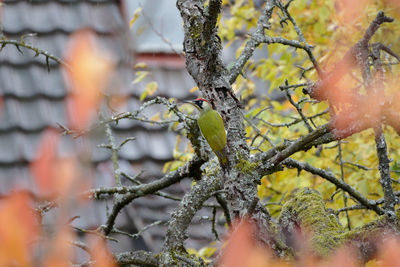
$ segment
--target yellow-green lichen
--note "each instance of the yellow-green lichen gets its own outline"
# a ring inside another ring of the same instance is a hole
[[[190,36],[193,40],[198,40],[196,39],[200,38],[201,34],[203,31],[202,25],[199,25],[195,20],[195,22],[190,24],[189,30]]]
[[[237,165],[236,163],[235,168],[246,174],[250,174],[256,170],[260,165],[260,163],[258,162],[252,162],[247,159],[246,159],[241,155],[239,153]]]
[[[288,198],[282,209],[279,220],[279,223],[283,225],[288,225],[295,220],[299,222],[302,227],[311,233],[311,242],[313,251],[318,255],[324,256],[343,243],[344,237],[343,238],[344,229],[338,222],[335,216],[326,211],[324,202],[321,196],[317,191],[306,188],[300,189],[293,192]]]

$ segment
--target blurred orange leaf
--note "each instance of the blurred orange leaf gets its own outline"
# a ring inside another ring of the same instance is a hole
[[[92,253],[92,258],[95,262],[94,266],[97,267],[117,267],[117,265],[112,254],[110,252],[104,239],[102,239],[98,237],[92,237],[89,241]]]
[[[106,86],[114,67],[114,61],[104,52],[99,49],[95,36],[89,31],[85,30],[74,33],[71,37],[69,42],[65,59],[69,66],[66,70],[69,83],[72,94],[68,106],[68,110],[69,118],[72,128],[81,130],[89,124],[101,102],[102,98],[102,91]]]
[[[353,1],[345,0],[336,0],[336,6],[338,10],[337,10],[339,14],[339,19],[343,21],[344,24],[349,24],[355,21],[359,16],[363,15],[363,10],[367,4],[368,0],[351,0]]]
[[[392,237],[387,240],[379,247],[379,251],[377,259],[378,259],[377,264],[376,266],[383,267],[385,267],[400,266],[400,257],[398,253],[399,253],[400,249],[400,241],[398,238]]]
[[[58,142],[59,142],[59,134],[52,130],[48,130],[43,133],[35,159],[31,164],[30,169],[32,173],[40,193],[44,195],[48,195],[53,193],[54,185],[54,176],[53,178],[54,171],[54,167],[56,159]]]
[[[31,249],[32,244],[37,236],[38,232],[37,223],[34,212],[30,204],[29,195],[22,193],[16,193],[7,198],[3,199],[0,203],[0,262],[0,266],[30,266],[32,252]]]
[[[74,257],[73,248],[69,241],[73,240],[73,234],[68,227],[64,226],[60,229],[58,229],[57,233],[54,239],[48,244],[48,248],[46,249],[46,253],[41,266],[50,267],[68,267],[72,265],[70,264]]]
[[[236,224],[237,225],[233,227],[233,231],[229,237],[225,248],[222,253],[221,261],[219,266],[230,267],[256,267],[279,266],[288,266],[287,264],[278,260],[279,259],[274,260],[269,249],[265,247],[257,246],[252,238],[253,234],[253,228],[250,222],[246,221],[242,221]]]
[[[31,163],[30,169],[33,175],[37,187],[41,196],[52,198],[58,196],[65,196],[71,189],[75,179],[78,177],[78,172],[76,166],[76,160],[73,158],[60,158],[57,153],[58,145],[60,136],[58,132],[52,129],[45,131],[40,141],[35,160]]]

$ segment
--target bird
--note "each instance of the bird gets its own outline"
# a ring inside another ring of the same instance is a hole
[[[224,167],[227,165],[228,161],[226,154],[226,132],[221,115],[217,111],[212,108],[207,100],[203,98],[197,98],[197,99],[186,101],[184,102],[191,104],[199,111],[199,115],[197,119],[197,123],[203,136],[206,140],[209,145],[218,158],[221,166]]]

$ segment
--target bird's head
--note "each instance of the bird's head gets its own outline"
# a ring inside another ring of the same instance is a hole
[[[211,108],[208,102],[208,101],[203,98],[197,98],[197,99],[186,101],[184,102],[187,103],[188,103],[194,106],[197,110],[202,111]]]

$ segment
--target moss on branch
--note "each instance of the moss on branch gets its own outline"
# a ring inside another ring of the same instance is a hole
[[[290,194],[282,208],[279,220],[278,229],[281,239],[287,246],[292,248],[295,253],[304,249],[304,241],[302,238],[310,237],[310,249],[318,256],[327,256],[342,245],[350,246],[357,251],[359,259],[365,262],[375,255],[378,246],[378,242],[382,242],[386,239],[393,236],[400,236],[400,223],[398,217],[394,218],[390,218],[386,216],[381,216],[376,220],[365,225],[349,231],[340,224],[335,216],[326,209],[324,201],[321,195],[317,191],[307,188],[302,188],[294,191]]]

